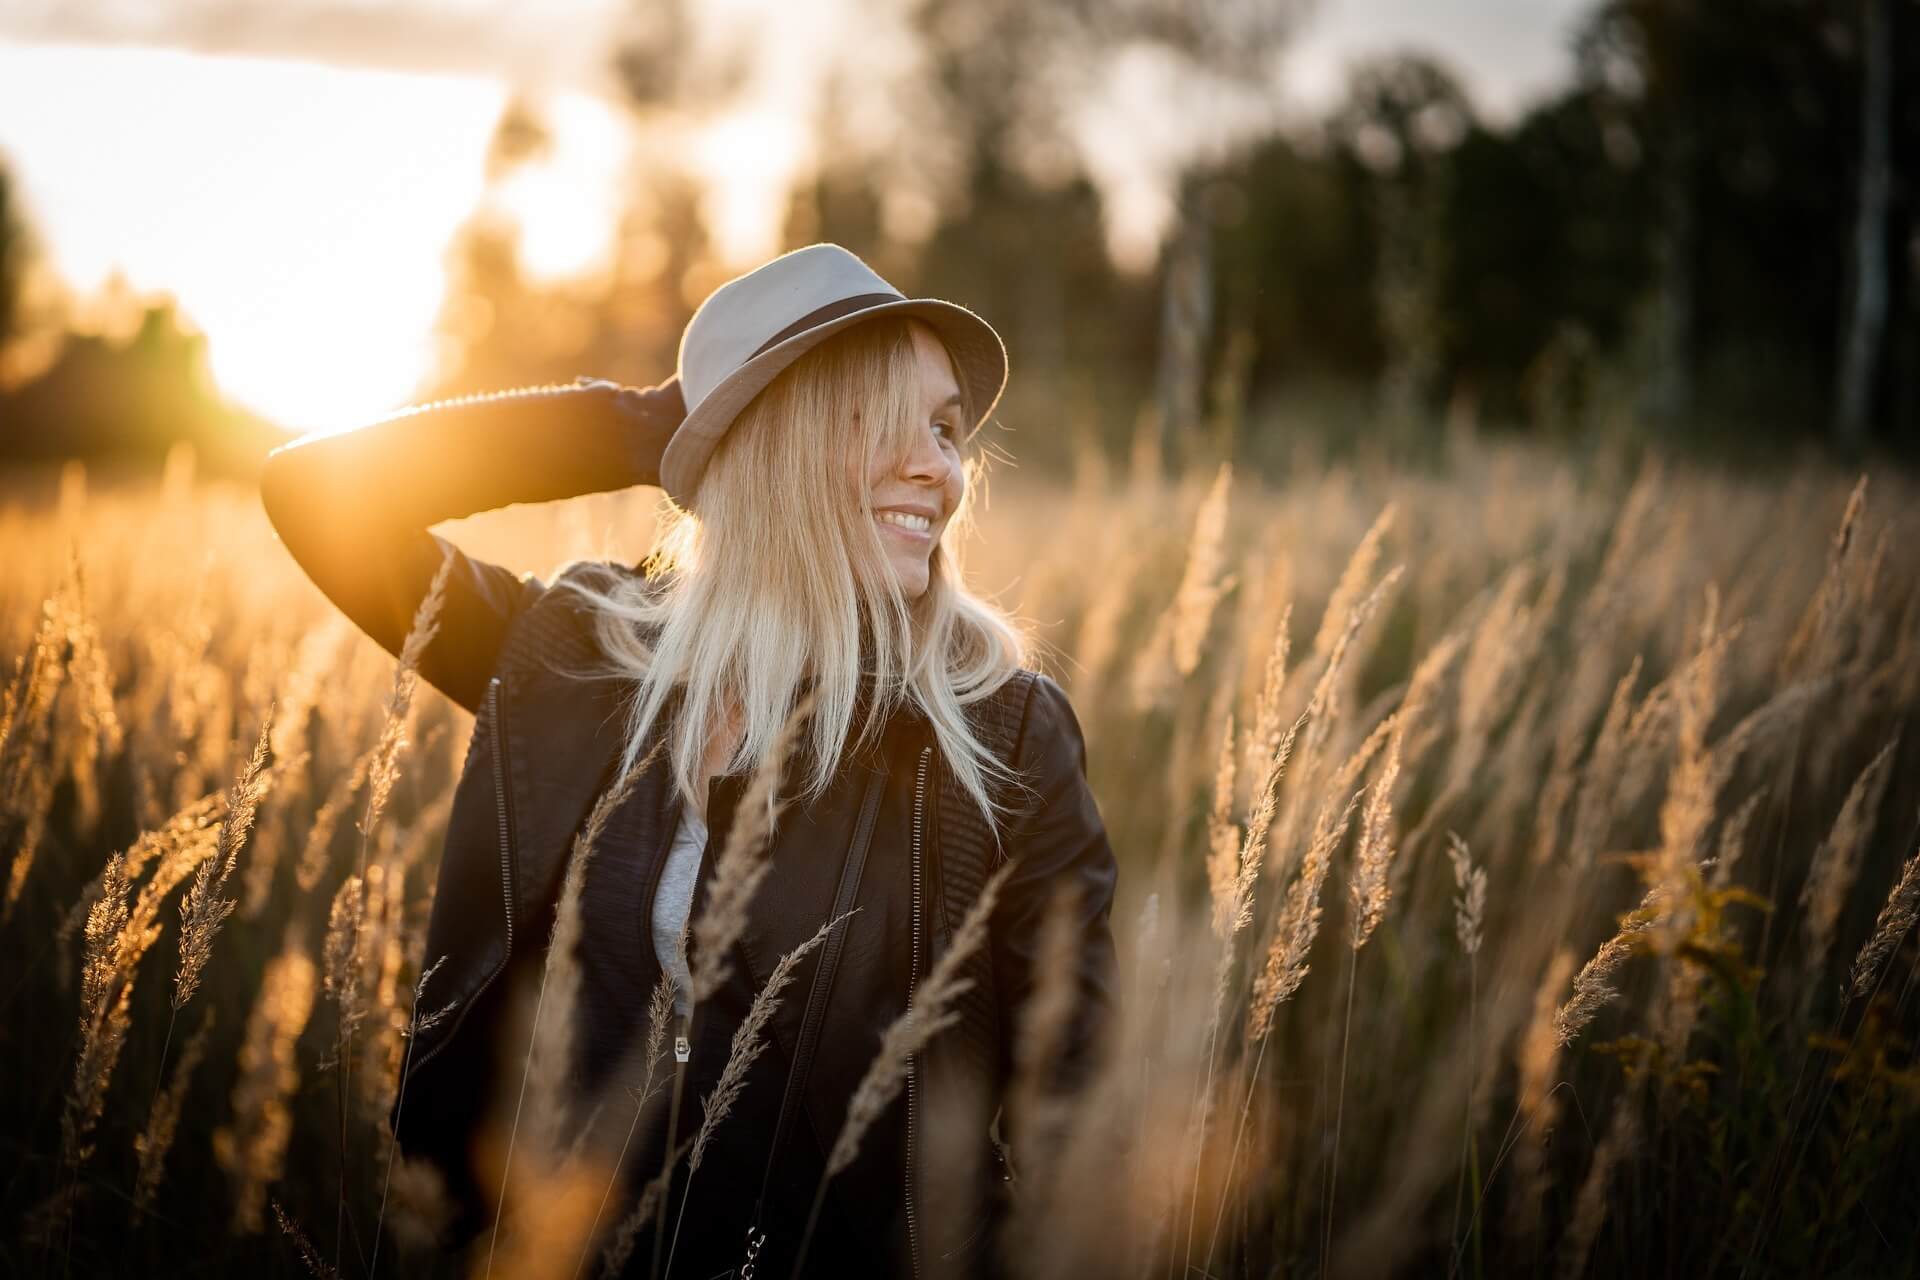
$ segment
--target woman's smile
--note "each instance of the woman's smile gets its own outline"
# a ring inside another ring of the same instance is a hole
[[[914,546],[925,546],[934,542],[933,525],[933,516],[927,512],[916,508],[892,507],[875,511],[875,520],[891,534]]]

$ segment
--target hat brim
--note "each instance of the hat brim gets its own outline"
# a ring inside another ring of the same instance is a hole
[[[677,426],[661,457],[661,485],[680,506],[691,509],[692,496],[707,461],[739,413],[789,365],[828,338],[854,325],[881,315],[901,315],[926,321],[939,334],[955,361],[957,378],[964,384],[977,413],[965,432],[968,438],[985,423],[1002,394],[1007,378],[1007,354],[1001,338],[985,320],[963,306],[941,300],[904,298],[855,311],[803,331],[748,360],[715,387]]]

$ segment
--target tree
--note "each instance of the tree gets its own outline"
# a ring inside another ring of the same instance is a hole
[[[13,179],[4,164],[0,164],[0,351],[4,351],[19,335],[29,252],[28,231],[18,209],[18,200]]]
[[[962,152],[975,165],[1001,165],[1045,181],[1047,169],[1082,169],[1071,132],[1072,108],[1085,100],[1122,54],[1148,55],[1170,60],[1180,73],[1164,110],[1174,119],[1204,118],[1206,96],[1224,85],[1261,96],[1272,94],[1276,59],[1302,8],[1291,0],[1220,0],[1198,5],[1181,0],[1079,0],[1039,6],[1004,0],[966,7],[907,0],[911,25],[928,51],[947,107],[937,115],[967,133]],[[1179,440],[1198,425],[1214,324],[1214,184],[1198,157],[1176,180],[1174,219],[1163,245],[1156,395],[1162,433]],[[1035,261],[1029,269],[1045,272],[1048,265]]]
[[[1861,0],[1862,19],[1861,138],[1857,206],[1851,245],[1849,305],[1842,322],[1833,429],[1837,442],[1850,452],[1858,452],[1866,442],[1871,423],[1872,399],[1886,319],[1888,294],[1886,251],[1888,212],[1891,184],[1891,124],[1893,92],[1893,17],[1891,0]]]
[[[1381,386],[1383,412],[1391,419],[1405,421],[1430,407],[1439,389],[1449,328],[1443,293],[1449,269],[1448,209],[1452,196],[1452,156],[1473,125],[1472,108],[1459,84],[1443,66],[1422,55],[1398,55],[1365,62],[1354,71],[1345,100],[1331,122],[1331,132],[1351,157],[1372,174],[1372,212],[1376,225],[1373,295],[1386,357]]]

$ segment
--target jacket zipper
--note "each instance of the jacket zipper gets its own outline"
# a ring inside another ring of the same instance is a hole
[[[454,1022],[433,1049],[413,1063],[407,1075],[413,1075],[450,1043],[467,1013],[506,967],[512,952],[514,935],[514,911],[511,866],[511,821],[506,781],[507,773],[505,729],[500,712],[501,677],[491,676],[485,698],[485,706],[492,728],[489,736],[496,800],[503,910],[505,917],[505,947],[500,961],[481,981],[464,1003]]]
[[[917,985],[922,915],[922,857],[923,809],[931,746],[923,746],[917,766],[912,826],[911,863],[912,904],[911,913],[911,950],[908,1008],[912,1008]],[[905,1148],[905,1203],[911,1276],[919,1275],[919,1251],[914,1191],[915,1179],[914,1146],[917,1106],[918,1054],[909,1055],[906,1077],[907,1099],[907,1128]]]

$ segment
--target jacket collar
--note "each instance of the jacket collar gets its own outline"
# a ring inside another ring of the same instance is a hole
[[[511,804],[515,921],[529,921],[552,902],[574,842],[597,798],[610,786],[625,743],[627,680],[607,678],[586,680],[552,671],[536,659],[503,666],[499,708],[502,724],[500,746]],[[911,701],[897,704],[875,743],[846,762],[884,769],[889,762],[910,759],[933,738],[931,723]],[[856,697],[852,726],[856,733],[867,713],[872,690],[863,686]],[[656,764],[642,786],[666,775]],[[670,717],[678,703],[673,699],[667,708]]]

